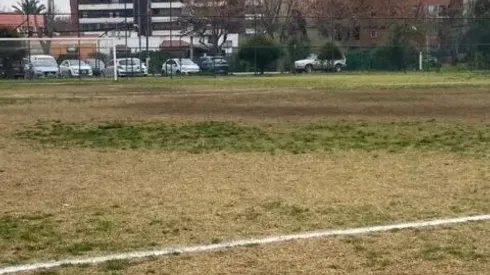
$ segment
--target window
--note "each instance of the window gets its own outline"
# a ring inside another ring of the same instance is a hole
[[[355,26],[353,31],[354,39],[356,40],[360,40],[360,26]]]
[[[88,13],[87,12],[83,12],[82,14],[82,18],[87,18],[88,17]]]
[[[370,38],[377,38],[378,36],[378,35],[377,31],[373,30],[371,31],[370,32]]]
[[[223,48],[232,48],[233,44],[231,40],[226,40],[224,44],[223,43]]]

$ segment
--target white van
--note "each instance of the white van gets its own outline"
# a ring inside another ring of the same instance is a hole
[[[52,77],[58,77],[59,71],[58,65],[55,58],[49,55],[31,55],[28,63],[27,61],[25,70],[27,74],[31,77],[39,77],[43,78]],[[26,61],[29,58],[25,58]]]

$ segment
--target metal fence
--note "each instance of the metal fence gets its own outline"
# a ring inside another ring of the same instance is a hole
[[[137,24],[132,24],[138,16],[133,14],[120,18],[114,15],[106,22],[98,19],[90,24],[86,14],[65,14],[21,15],[24,21],[16,26],[0,26],[0,77],[15,78],[26,78],[45,77],[32,61],[32,57],[43,55],[52,57],[58,67],[57,72],[47,75],[59,77],[109,77],[115,74],[121,76],[196,74],[219,74],[272,72],[291,73],[307,73],[327,71],[442,71],[446,70],[461,71],[485,70],[490,68],[490,18],[459,17],[417,18],[360,18],[308,17],[297,19],[277,17],[275,26],[268,28],[262,17],[252,16],[206,18],[207,30],[201,32],[193,31],[177,16],[165,23],[149,21],[150,30],[144,30]],[[78,64],[78,70],[66,69],[73,60],[84,60]],[[22,41],[10,41],[10,37],[27,38]],[[55,68],[53,63],[50,72]]]

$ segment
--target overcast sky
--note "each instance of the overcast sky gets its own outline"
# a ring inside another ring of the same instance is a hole
[[[54,0],[54,2],[56,10],[65,13],[69,13],[70,11],[70,7],[69,0]],[[3,10],[5,9],[9,11],[12,10],[11,7],[12,5],[16,5],[19,0],[1,0],[0,3],[0,9]],[[46,5],[47,5],[47,0],[40,0],[40,2]]]

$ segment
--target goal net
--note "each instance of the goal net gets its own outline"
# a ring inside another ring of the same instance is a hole
[[[118,71],[117,62],[117,53],[115,39],[111,38],[89,37],[80,37],[26,38],[18,38],[0,37],[0,78],[25,79],[50,78],[91,78],[106,77],[116,80],[122,74]]]

